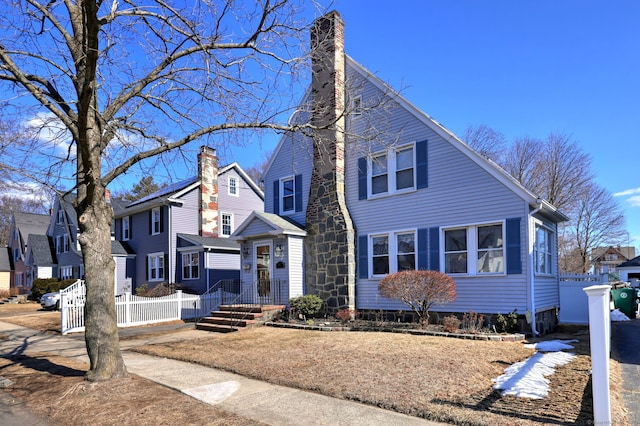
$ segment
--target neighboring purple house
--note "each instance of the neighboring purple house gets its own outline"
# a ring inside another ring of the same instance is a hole
[[[139,200],[118,207],[115,212],[115,239],[127,245],[135,255],[135,272],[131,275],[117,277],[117,282],[129,287],[119,287],[117,292],[132,291],[147,283],[151,287],[160,283],[179,284],[187,290],[202,294],[222,279],[239,279],[240,261],[240,247],[238,243],[229,239],[238,224],[242,223],[254,210],[262,211],[264,204],[263,192],[242,169],[236,162],[220,168],[214,149],[202,146],[198,158],[198,176],[168,186]]]
[[[301,124],[308,122],[328,129],[316,131],[313,138],[300,134],[284,134],[263,176],[265,184],[265,213],[255,213],[239,227],[232,237],[242,244],[242,282],[248,287],[265,280],[276,280],[284,285],[284,299],[302,294],[318,294],[325,302],[326,310],[334,313],[341,309],[397,312],[407,307],[398,301],[385,298],[378,293],[378,283],[386,274],[409,269],[431,269],[445,272],[455,279],[458,299],[437,310],[461,314],[471,311],[491,315],[515,311],[529,319],[533,333],[546,332],[555,326],[559,304],[559,286],[557,246],[557,224],[568,219],[553,206],[529,191],[494,163],[487,160],[344,53],[344,25],[337,11],[317,20],[312,31],[312,85],[292,121]],[[382,102],[385,108],[367,108]]]

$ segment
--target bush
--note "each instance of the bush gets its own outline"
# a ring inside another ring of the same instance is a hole
[[[69,279],[60,281],[56,278],[39,278],[34,280],[31,290],[32,296],[34,300],[39,300],[45,294],[51,292],[55,292],[65,288],[69,286],[77,281],[77,279]]]
[[[335,316],[345,324],[350,321],[355,319],[358,315],[358,311],[357,310],[349,309],[342,309],[337,312]]]
[[[289,303],[292,310],[301,315],[306,319],[308,317],[312,317],[318,313],[321,310],[323,302],[321,298],[316,295],[305,295],[289,299]]]
[[[456,332],[459,330],[461,322],[456,316],[451,315],[446,317],[443,320],[443,327],[444,331],[452,333]]]
[[[151,286],[146,283],[136,288],[136,295],[143,297],[160,297],[169,295],[174,294],[176,289],[174,285],[171,285],[167,283],[162,283]]]
[[[394,273],[386,276],[379,283],[378,288],[381,295],[385,297],[399,300],[409,307],[417,316],[420,324],[428,324],[429,316],[429,309],[436,304],[440,305],[454,301],[456,297],[456,288],[455,283],[452,278],[445,274],[438,271],[430,270],[409,270]]]
[[[478,333],[482,331],[484,324],[484,315],[476,313],[471,310],[467,313],[463,313],[462,329],[468,332],[473,333]]]
[[[511,333],[519,331],[518,316],[517,309],[513,309],[515,310],[505,316],[498,314],[496,319],[497,327],[497,331],[507,333]]]

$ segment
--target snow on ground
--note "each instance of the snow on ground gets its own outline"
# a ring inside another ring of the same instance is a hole
[[[629,321],[630,319],[623,313],[618,309],[614,309],[614,310],[610,312],[610,320],[613,321]]]
[[[553,340],[551,341],[541,342],[524,346],[539,350],[533,356],[521,362],[516,363],[505,369],[505,373],[494,380],[494,389],[502,390],[502,395],[512,395],[518,397],[536,399],[541,399],[547,396],[550,388],[549,385],[550,381],[546,377],[554,373],[554,367],[566,364],[576,357],[571,353],[559,352],[563,349],[573,349],[573,346],[566,344],[568,343],[577,342],[577,340]]]

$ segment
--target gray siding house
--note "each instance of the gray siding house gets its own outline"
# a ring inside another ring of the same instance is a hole
[[[32,236],[37,235],[46,235],[47,230],[52,216],[48,215],[30,213],[12,214],[8,246],[10,251],[11,263],[12,267],[10,275],[10,287],[19,289],[20,291],[29,290],[34,278],[40,277],[29,269],[27,261],[28,253],[30,248]],[[44,277],[51,277],[51,272],[44,271]]]
[[[407,309],[400,301],[383,298],[378,292],[378,283],[386,274],[409,269],[430,269],[445,272],[456,280],[457,300],[436,309],[442,312],[462,314],[471,311],[491,315],[516,311],[526,317],[534,334],[553,329],[559,307],[559,285],[557,251],[557,224],[568,219],[553,206],[529,191],[494,163],[487,160],[344,53],[343,22],[335,11],[316,21],[312,34],[312,84],[292,121],[299,124],[312,123],[318,127],[312,138],[301,134],[286,134],[280,141],[264,175],[266,213],[252,215],[232,236],[243,245],[242,278],[248,284],[267,277],[287,280],[289,297],[304,293],[318,294],[325,300],[327,310],[396,311]]]
[[[179,284],[186,290],[202,293],[222,279],[238,279],[240,266],[240,247],[237,242],[228,239],[238,225],[244,221],[255,210],[263,210],[264,194],[236,162],[219,168],[214,148],[202,147],[198,157],[199,175],[168,186],[139,200],[120,207],[115,211],[115,239],[127,245],[135,255],[135,273],[125,279],[130,279],[131,291],[145,284],[152,287],[160,283]]]

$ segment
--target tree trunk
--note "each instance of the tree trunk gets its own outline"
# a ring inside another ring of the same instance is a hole
[[[120,351],[115,305],[114,278],[115,264],[111,254],[110,228],[113,217],[113,209],[106,201],[104,197],[104,187],[101,191],[96,188],[88,199],[94,198],[91,202],[80,203],[77,209],[81,233],[79,239],[82,249],[84,259],[86,290],[86,299],[84,315],[85,321],[85,341],[90,363],[90,369],[85,376],[88,381],[101,381],[126,376],[127,372]]]

